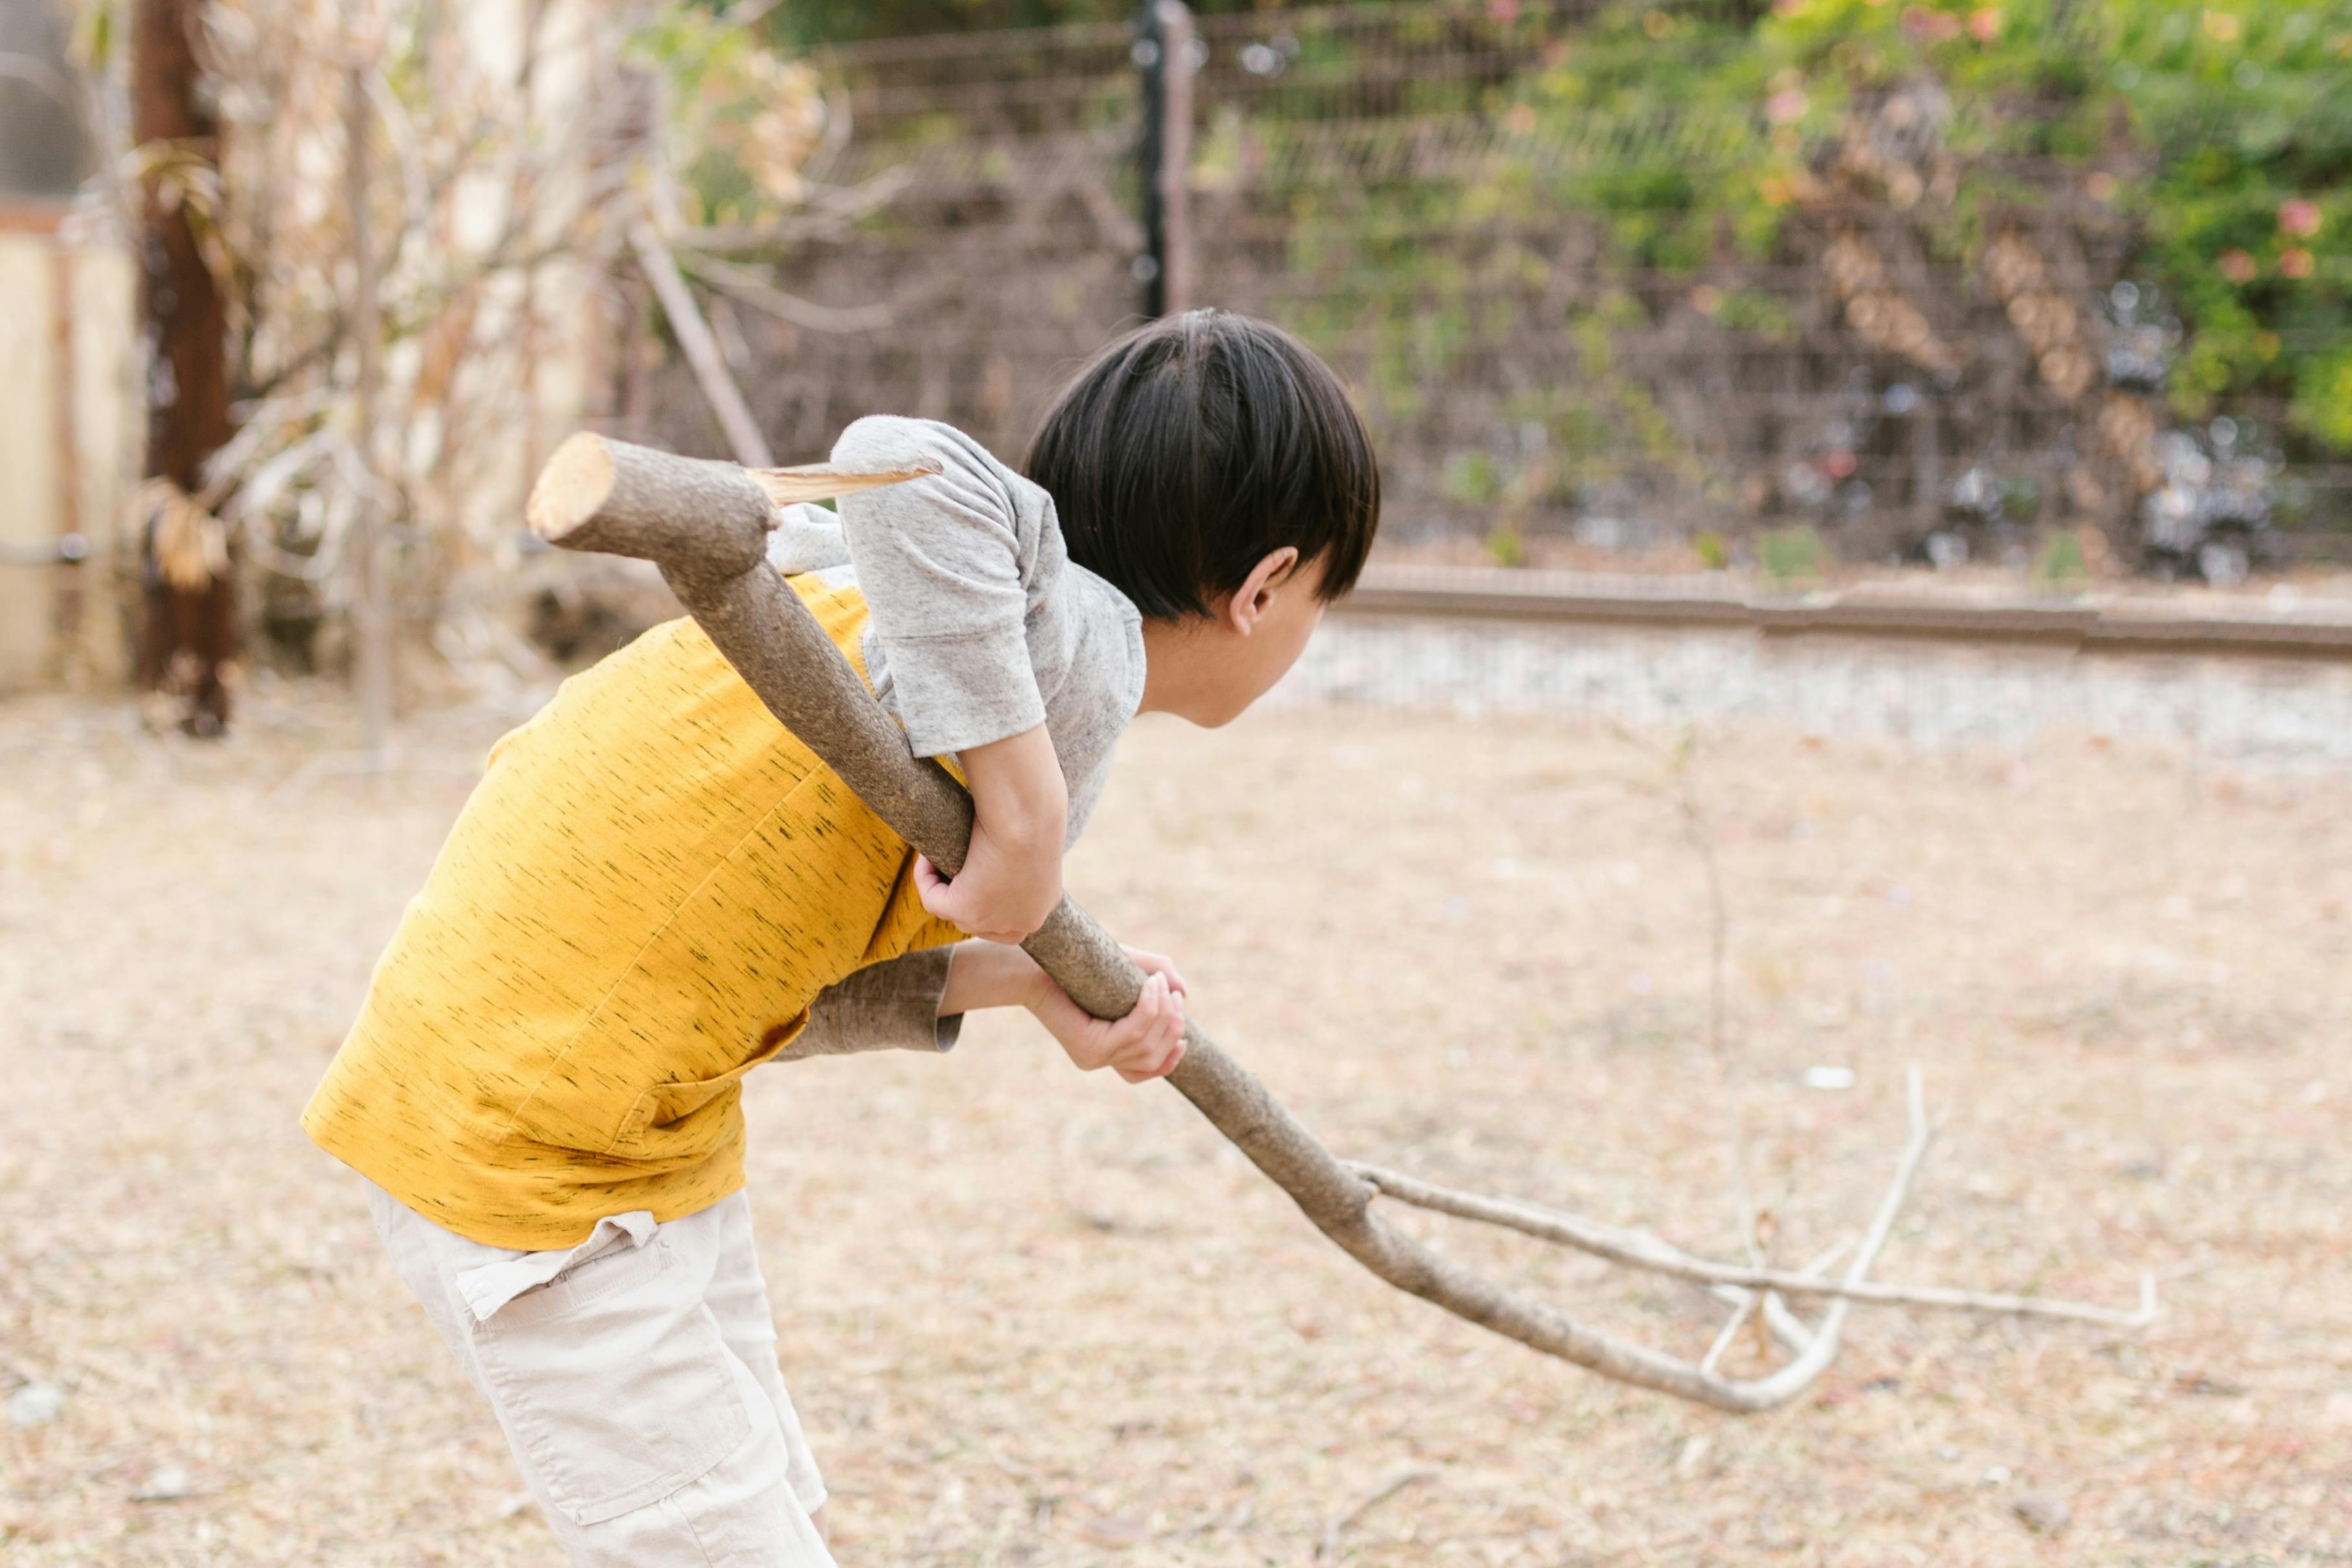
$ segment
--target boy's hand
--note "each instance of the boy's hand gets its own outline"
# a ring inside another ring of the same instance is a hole
[[[1185,984],[1168,957],[1130,948],[1126,950],[1148,977],[1136,1006],[1123,1018],[1110,1022],[1092,1017],[1040,969],[1028,1005],[1081,1071],[1109,1067],[1131,1085],[1167,1076],[1184,1055]]]
[[[963,868],[950,881],[925,856],[917,855],[913,872],[920,900],[928,911],[971,934],[995,942],[1016,945],[1039,927],[1061,900],[1059,851],[1049,854],[1025,853],[1000,847],[982,825],[976,824]]]
[[[1004,943],[1017,943],[1042,924],[1061,899],[1061,860],[1067,809],[1066,786],[1044,726],[960,753],[975,805],[975,822],[964,865],[951,881],[919,854],[914,870],[919,895],[927,910],[974,935]]]

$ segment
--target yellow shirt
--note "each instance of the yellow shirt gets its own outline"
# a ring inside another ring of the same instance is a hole
[[[316,1143],[440,1226],[488,1246],[537,1249],[577,1245],[607,1215],[648,1208],[662,1221],[699,1211],[743,1184],[740,1078],[801,1031],[816,992],[862,966],[962,935],[924,910],[911,883],[912,851],[768,711],[691,620],[668,622],[564,685],[546,709],[492,749],[487,769],[377,968],[361,1014],[302,1117]],[[862,676],[863,597],[804,576],[791,581]]]

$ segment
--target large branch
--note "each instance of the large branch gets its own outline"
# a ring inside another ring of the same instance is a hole
[[[2126,1328],[2147,1327],[2155,1321],[2153,1276],[2144,1278],[2142,1303],[2130,1310],[2034,1296],[1870,1281],[1848,1284],[1792,1271],[1714,1263],[1679,1250],[1655,1237],[1516,1200],[1494,1198],[1440,1186],[1378,1167],[1350,1161],[1348,1166],[1386,1195],[1417,1207],[1511,1229],[1627,1266],[1696,1282],[1772,1290],[1793,1296],[1819,1296],[1891,1305],[1911,1305],[2003,1315],[2041,1317]]]
[[[765,705],[909,843],[951,875],[963,862],[974,816],[970,797],[938,763],[911,756],[903,731],[884,711],[809,611],[764,559],[772,497],[867,488],[905,476],[848,473],[822,465],[754,477],[730,464],[684,458],[584,434],[572,437],[552,457],[530,498],[529,523],[541,539],[569,549],[614,552],[655,561],[681,601]],[[1169,1080],[1332,1240],[1381,1279],[1494,1331],[1612,1378],[1738,1414],[1770,1409],[1806,1388],[1836,1356],[1843,1318],[1892,1226],[1928,1137],[1916,1079],[1912,1087],[1912,1137],[1878,1214],[1824,1322],[1796,1359],[1762,1379],[1736,1380],[1596,1330],[1473,1272],[1389,1226],[1372,1208],[1376,1184],[1340,1161],[1195,1023],[1187,1023],[1185,1057]],[[1067,897],[1024,946],[1071,997],[1097,1017],[1120,1017],[1133,1007],[1145,978],[1108,932]]]

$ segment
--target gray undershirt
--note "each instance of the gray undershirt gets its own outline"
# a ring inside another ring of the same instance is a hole
[[[786,575],[815,572],[831,584],[856,584],[870,611],[863,650],[876,695],[905,728],[916,755],[945,756],[1045,725],[1062,767],[1069,796],[1066,844],[1075,844],[1102,792],[1114,746],[1141,700],[1145,665],[1140,614],[1110,583],[1068,560],[1051,497],[960,431],[934,421],[873,416],[849,426],[834,447],[832,461],[853,471],[934,467],[936,474],[841,499],[838,516],[811,504],[783,509],[768,557]],[[950,954],[940,948],[869,966],[818,995],[806,1033],[784,1054],[790,1058],[892,1047],[944,1050],[953,1044],[961,1019],[936,1017]]]

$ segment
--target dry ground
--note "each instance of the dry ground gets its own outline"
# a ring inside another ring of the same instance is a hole
[[[791,1381],[828,1470],[844,1564],[1307,1563],[1331,1520],[1407,1469],[1423,1473],[1339,1533],[1332,1556],[1359,1563],[2339,1563],[2352,1555],[2351,1066],[2352,784],[2228,775],[2054,742],[2018,761],[1920,755],[1741,732],[1702,750],[1735,922],[1732,1006],[1745,1105],[1788,1258],[1804,1258],[1864,1218],[1900,1136],[1900,1067],[1917,1060],[1949,1117],[1885,1274],[2128,1301],[2143,1265],[2164,1276],[2168,1317],[2149,1334],[1872,1310],[1819,1390],[1780,1415],[1741,1421],[1617,1388],[1452,1321],[1376,1283],[1322,1240],[1170,1091],[1077,1076],[1024,1019],[989,1019],[954,1053],[771,1068],[752,1085],[753,1189]],[[379,1256],[352,1180],[302,1141],[294,1121],[491,731],[478,716],[419,721],[402,772],[366,782],[327,764],[341,718],[279,700],[219,749],[141,736],[125,710],[40,700],[0,709],[0,1389],[62,1388],[58,1419],[0,1431],[0,1559],[8,1563],[554,1564],[551,1536],[517,1494],[498,1436]],[[1727,1094],[1702,1049],[1705,897],[1651,754],[1587,728],[1298,708],[1211,736],[1147,722],[1132,738],[1072,883],[1127,938],[1181,955],[1202,1016],[1342,1152],[1727,1247]],[[1433,1221],[1448,1244],[1608,1324],[1696,1354],[1717,1311],[1699,1295]],[[2020,1521],[2029,1496],[2072,1515],[2054,1539]],[[1852,1068],[1851,1090],[1806,1088],[1809,1066]],[[190,1496],[141,1502],[176,1467]]]

